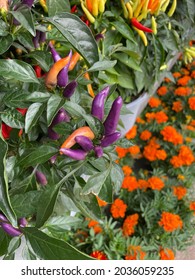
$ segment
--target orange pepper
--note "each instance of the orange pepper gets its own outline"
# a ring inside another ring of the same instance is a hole
[[[86,0],[86,6],[89,12],[92,13],[93,5],[92,6],[92,1],[90,0]]]
[[[88,84],[87,87],[89,95],[94,98],[95,96],[93,89],[91,84]],[[90,77],[88,72],[86,72],[85,71],[84,76],[87,80],[90,80]]]
[[[69,60],[69,56],[66,57],[61,59],[54,63],[47,74],[45,78],[45,84],[48,89],[51,89],[56,86],[57,82],[57,77],[59,73],[67,64]]]
[[[75,52],[72,56],[69,67],[69,71],[73,70],[78,61],[79,61],[80,57],[81,57],[79,53]]]
[[[83,126],[85,127],[81,127],[77,129],[70,135],[68,137],[63,143],[61,146],[61,148],[70,148],[74,145],[76,144],[75,137],[80,136],[85,136],[92,140],[96,137],[95,136],[93,132],[88,126]]]

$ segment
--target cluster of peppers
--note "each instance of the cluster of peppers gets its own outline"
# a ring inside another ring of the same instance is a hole
[[[22,234],[22,230],[21,232],[20,228],[25,227],[27,226],[27,222],[26,218],[22,217],[23,218],[18,219],[18,228],[13,227],[5,216],[1,213],[0,214],[0,226],[3,230],[5,232],[10,236],[14,237],[16,236],[20,236]]]
[[[103,13],[105,10],[105,6],[106,0],[80,0],[82,9],[86,16],[88,20],[92,23],[96,22],[95,21],[96,16],[97,17],[99,13]]]
[[[144,45],[147,46],[148,42],[145,33],[151,33],[156,34],[157,32],[157,24],[154,16],[158,16],[160,12],[165,12],[170,4],[170,0],[133,0],[127,1],[121,0],[121,4],[123,9],[124,15],[125,18],[129,20],[131,25],[137,32],[143,41]],[[146,19],[148,14],[152,14],[151,20],[152,28],[149,28],[145,26],[140,23],[143,19]],[[168,16],[171,17],[175,11],[177,4],[177,0],[173,0],[170,8],[168,12]]]
[[[84,160],[90,151],[94,151],[96,157],[99,158],[103,156],[103,148],[107,147],[111,145],[120,138],[121,135],[120,132],[116,131],[120,115],[120,111],[123,103],[122,99],[120,96],[115,99],[110,110],[108,115],[104,122],[104,106],[106,98],[108,95],[110,88],[107,86],[96,95],[92,103],[91,114],[102,122],[104,127],[104,134],[100,140],[99,143],[94,145],[93,141],[95,138],[93,131],[87,126],[82,127],[75,130],[64,142],[61,146],[60,150],[60,154],[63,154],[73,159],[78,160]],[[80,147],[79,149],[70,149],[77,143]]]

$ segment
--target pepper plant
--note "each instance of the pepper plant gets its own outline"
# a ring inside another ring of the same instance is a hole
[[[108,202],[112,202],[113,193],[119,188],[123,178],[121,170],[115,162],[116,157],[114,148],[110,145],[120,137],[120,133],[116,131],[122,105],[122,97],[108,100],[114,89],[106,84],[102,84],[94,90],[94,99],[88,93],[84,76],[88,73],[92,73],[97,76],[100,71],[113,67],[116,62],[100,59],[97,43],[89,27],[77,16],[70,13],[70,5],[68,1],[60,1],[54,10],[54,2],[47,1],[48,13],[46,17],[42,8],[38,1],[5,1],[6,5],[1,8],[1,46],[0,51],[1,115],[1,135],[0,170],[1,174],[0,189],[0,230],[1,234],[0,245],[0,254],[6,259],[14,258],[15,251],[20,245],[23,238],[24,254],[24,259],[88,259],[90,257],[63,241],[64,232],[74,226],[80,221],[77,217],[70,214],[78,212],[101,221],[101,214],[97,200],[97,195]],[[55,231],[61,234],[60,238],[55,238]],[[55,47],[60,41],[60,45],[57,52]],[[87,182],[82,178],[88,176]],[[58,13],[63,8],[64,12]]]

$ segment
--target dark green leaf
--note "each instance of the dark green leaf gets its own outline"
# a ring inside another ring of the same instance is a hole
[[[18,9],[14,11],[10,11],[10,12],[14,17],[15,19],[19,21],[24,28],[31,33],[32,36],[34,36],[36,35],[35,28],[32,15],[31,13],[31,9],[26,5],[22,5],[22,6],[18,8]]]
[[[77,116],[79,117],[84,115],[82,114],[86,114],[85,110],[79,105],[70,101],[67,101],[64,106],[68,113],[72,114],[71,115]]]
[[[4,256],[2,255],[6,254],[10,240],[10,237],[3,231],[4,230],[0,228],[0,256]]]
[[[58,153],[58,150],[55,148],[51,146],[45,145],[43,145],[37,148],[37,149],[26,155],[21,157],[18,162],[18,165],[25,166],[25,167],[34,166],[37,164],[39,164],[43,163],[47,161],[54,155]]]
[[[7,109],[9,110],[3,111],[5,112],[1,114],[1,118],[3,122],[4,122],[8,125],[13,128],[17,128],[19,129],[24,128],[24,116],[16,110],[14,109],[15,110],[11,109]]]
[[[41,194],[41,192],[35,191],[29,191],[29,192],[18,194],[15,195],[11,197],[11,200],[14,210],[16,213],[18,217],[25,217],[32,216],[36,213],[37,209],[38,201]]]
[[[129,26],[129,25],[122,21],[117,21],[110,23],[115,27],[117,31],[121,33],[124,37],[125,38],[131,41],[136,44],[136,43],[133,32]]]
[[[192,21],[193,23],[195,19],[195,4],[194,0],[187,0],[185,1],[187,5],[187,9],[189,17]]]
[[[41,68],[46,72],[48,72],[52,63],[52,57],[50,53],[48,52],[43,51],[39,50],[35,50],[37,51],[31,52],[28,54],[26,56],[34,59]]]
[[[42,115],[45,105],[41,103],[33,103],[28,109],[27,114],[26,112],[25,125],[25,133],[27,133],[31,130],[33,126],[35,126],[40,116]]]
[[[34,49],[34,45],[33,43],[31,34],[27,32],[22,32],[17,34],[17,39],[25,48],[30,49],[28,50]]]
[[[9,59],[1,59],[0,62],[0,76],[2,76],[5,78],[9,79],[13,79],[24,82],[28,82],[39,83],[39,82],[32,67],[28,64],[25,62],[19,60]]]
[[[27,227],[23,229],[24,234],[26,238],[29,242],[32,249],[37,256],[38,258],[46,260],[88,260],[92,259],[92,258],[85,254],[79,251],[75,248],[69,244],[63,241],[50,237],[44,233],[39,230],[35,228],[34,228]]]
[[[8,254],[10,255],[14,253],[16,249],[18,249],[21,243],[21,237],[15,236],[17,237],[13,237],[10,242],[8,248]]]
[[[39,199],[38,207],[37,210],[36,223],[36,227],[42,227],[51,215],[53,211],[60,188],[56,185],[48,188],[43,191]]]
[[[80,20],[79,17],[69,13],[63,13],[51,18],[46,19],[55,26],[69,42],[73,47],[86,61],[89,66],[93,65],[93,64],[99,60],[99,57],[97,44],[90,30],[85,23]]]
[[[47,106],[47,122],[48,126],[50,125],[53,119],[59,110],[64,104],[65,102],[65,98],[63,98],[58,95],[52,95],[48,101]]]
[[[8,26],[1,18],[0,20],[0,36],[4,36],[8,35]]]
[[[114,67],[117,61],[116,60],[112,61],[103,60],[103,61],[96,62],[94,65],[87,70],[87,72],[102,71],[107,69],[112,68]]]
[[[87,195],[91,193],[95,195],[98,195],[100,192],[102,187],[105,182],[107,177],[108,177],[110,170],[110,168],[108,168],[108,169],[102,172],[99,172],[89,178],[86,184],[82,190],[82,195]]]
[[[71,216],[56,216],[58,217],[53,217],[49,219],[45,225],[49,230],[53,230],[57,232],[63,232],[63,234],[65,230],[71,230],[71,227],[76,226],[82,221],[77,217]]]
[[[0,54],[3,54],[4,53],[9,49],[13,42],[13,38],[11,34],[9,34],[5,37],[0,37]]]
[[[126,54],[121,52],[122,53],[114,53],[112,56],[117,59],[117,60],[121,62],[127,66],[135,70],[142,72],[142,70],[139,65],[137,60],[131,57]]]
[[[17,222],[16,217],[11,205],[9,196],[8,191],[8,185],[7,178],[5,170],[5,159],[7,151],[7,145],[3,140],[0,134],[0,148],[1,146],[0,153],[0,208],[7,218],[12,224],[16,226],[17,224]]]
[[[70,10],[70,5],[69,1],[65,0],[46,0],[46,2],[48,9],[48,13],[50,17],[62,12],[62,11],[67,12],[71,11]]]

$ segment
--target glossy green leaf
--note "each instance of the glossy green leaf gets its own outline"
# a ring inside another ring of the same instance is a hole
[[[23,228],[23,232],[30,245],[31,248],[38,258],[45,260],[88,260],[92,259],[92,258],[85,254],[81,252],[66,242],[50,237],[41,231],[35,228],[25,227],[27,228]]]
[[[14,210],[18,217],[26,217],[35,215],[37,208],[39,198],[41,194],[41,192],[35,191],[29,191],[29,192],[18,194],[11,196],[11,200],[13,207]]]
[[[31,52],[26,55],[26,57],[29,57],[35,60],[39,66],[44,70],[42,71],[48,72],[52,63],[53,63],[51,55],[49,52],[41,51],[42,50],[38,50]]]
[[[87,68],[87,72],[88,72],[102,71],[110,68],[113,68],[117,62],[116,60],[112,61],[110,61],[102,60],[104,61],[100,61],[93,64],[95,65],[92,65],[88,70]]]
[[[2,255],[6,254],[9,244],[11,237],[7,236],[9,235],[7,234],[3,231],[4,230],[0,228],[0,256],[4,256]]]
[[[110,23],[115,27],[117,31],[123,35],[123,37],[131,41],[136,44],[136,43],[133,32],[128,24],[122,21],[117,21]]]
[[[49,99],[47,105],[47,122],[48,126],[50,125],[53,119],[59,110],[64,104],[65,102],[65,98],[63,98],[58,95],[52,95]]]
[[[0,153],[0,208],[7,218],[12,224],[16,226],[17,224],[17,222],[15,214],[11,205],[9,196],[8,191],[8,186],[7,177],[5,169],[5,159],[7,152],[7,145],[0,135],[0,148],[1,146]]]
[[[9,79],[13,79],[24,82],[28,82],[39,83],[39,82],[31,65],[30,65],[25,62],[15,59],[0,59],[0,76],[2,76],[5,78]]]
[[[70,5],[69,1],[65,0],[46,0],[46,3],[48,8],[48,12],[49,16],[55,16],[57,14],[63,12],[61,11],[68,12],[70,11]]]
[[[5,22],[5,20],[4,22],[1,18],[0,21],[0,36],[4,36],[8,35],[8,32],[9,28],[7,24]]]
[[[44,190],[39,198],[38,209],[37,207],[36,223],[36,227],[41,228],[51,215],[53,211],[56,201],[59,191],[60,187],[57,185],[55,186],[49,187]]]
[[[27,133],[31,130],[33,126],[35,126],[40,116],[42,115],[45,105],[41,103],[33,103],[28,109],[26,114],[25,123],[25,133]]]
[[[50,218],[45,225],[49,230],[54,230],[56,232],[60,232],[64,233],[65,230],[71,230],[71,227],[76,226],[82,221],[77,217],[71,216],[55,216]]]
[[[102,172],[99,172],[89,178],[87,182],[82,191],[83,196],[84,195],[87,195],[91,193],[95,195],[98,195],[100,192],[102,187],[105,182],[107,177],[108,177],[110,170],[110,168],[108,168],[108,169]]]
[[[28,50],[34,49],[34,45],[33,43],[31,34],[27,32],[21,32],[15,35],[17,35],[16,39],[17,37],[17,39],[25,48],[30,49]]]
[[[99,57],[97,44],[91,32],[91,31],[86,24],[75,15],[68,13],[65,12],[53,17],[54,18],[48,18],[47,20],[56,27],[69,42],[73,47],[86,61],[89,66],[93,65],[95,62],[99,61]]]
[[[32,15],[31,10],[27,5],[22,5],[22,6],[18,8],[18,9],[14,11],[10,11],[10,12],[14,17],[15,19],[19,21],[22,26],[28,31],[30,32],[32,36],[34,36],[36,35],[35,28]]]
[[[193,23],[195,20],[195,4],[194,0],[188,0],[186,1],[188,14],[190,18],[192,21]]]
[[[47,161],[54,155],[58,153],[58,150],[55,148],[51,146],[45,145],[41,145],[43,146],[40,146],[35,150],[26,155],[21,157],[18,162],[18,165],[25,166],[25,167],[34,166],[38,164],[39,164],[43,163]]]
[[[9,49],[13,42],[13,38],[11,34],[9,34],[5,37],[0,37],[0,54],[3,54],[4,53]]]
[[[126,65],[127,66],[135,70],[142,72],[142,70],[137,61],[137,60],[131,57],[126,54],[121,52],[122,53],[114,53],[113,56],[115,58],[119,61]]]
[[[2,113],[1,116],[2,121],[4,122],[8,125],[13,128],[17,128],[20,129],[24,127],[24,116],[16,110],[10,109],[8,109]]]

